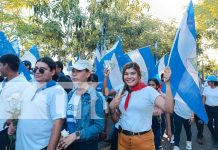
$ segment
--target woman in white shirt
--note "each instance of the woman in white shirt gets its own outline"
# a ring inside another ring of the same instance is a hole
[[[122,78],[125,85],[120,95],[118,91],[115,97],[110,104],[110,111],[112,115],[112,119],[116,122],[120,121],[119,122],[118,150],[136,150],[134,149],[141,150],[155,150],[154,142],[154,138],[153,133],[151,129],[152,121],[152,116],[154,105],[156,105],[164,111],[171,113],[173,110],[173,104],[174,106],[172,94],[170,86],[170,80],[171,72],[170,68],[166,68],[164,72],[164,76],[166,84],[166,100],[153,88],[148,86],[141,82],[141,74],[139,64],[132,62],[126,64],[123,69]]]
[[[218,84],[217,77],[214,75],[212,75],[208,77],[207,80],[209,86],[205,87],[202,96],[203,94],[203,100],[205,104],[205,108],[208,116],[209,121],[208,124],[209,131],[210,130],[213,141],[213,144],[214,148],[218,148]]]

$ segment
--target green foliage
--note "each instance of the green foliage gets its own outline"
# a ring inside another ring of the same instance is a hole
[[[216,0],[202,0],[199,4],[195,6],[196,15],[197,29],[199,30],[202,37],[207,38],[208,42],[209,41],[206,46],[214,48],[218,48],[218,11],[218,1]]]
[[[88,0],[89,4],[86,11],[83,11],[79,6],[79,0],[36,0],[38,1],[30,0],[25,1],[11,0],[1,0],[0,13],[1,24],[0,29],[6,33],[10,40],[14,38],[19,37],[23,46],[23,50],[29,49],[33,44],[37,44],[40,50],[41,55],[58,56],[59,59],[66,61],[73,55],[75,57],[79,51],[81,52],[82,58],[92,58],[98,42],[104,43],[106,48],[109,49],[116,42],[118,35],[122,36],[123,43],[123,47],[126,52],[149,45],[151,46],[152,51],[155,51],[154,44],[158,42],[159,57],[170,51],[174,36],[176,31],[173,22],[167,24],[157,19],[152,19],[150,16],[146,15],[149,10],[150,6],[146,3],[139,0]],[[101,31],[102,24],[105,24],[106,30],[105,34],[102,37]],[[21,16],[23,12],[27,13],[25,17]],[[31,9],[34,13],[29,13]],[[26,8],[26,12],[22,10]]]

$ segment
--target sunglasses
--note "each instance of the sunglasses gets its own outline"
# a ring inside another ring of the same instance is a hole
[[[37,68],[37,67],[33,69],[33,73],[35,73],[37,72],[38,69],[40,74],[44,74],[45,70],[46,70],[48,69],[41,67],[42,68]]]
[[[156,84],[148,84],[148,86],[156,86]]]

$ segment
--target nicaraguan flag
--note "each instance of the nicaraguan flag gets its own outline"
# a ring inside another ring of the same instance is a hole
[[[140,67],[142,75],[142,79],[141,79],[146,85],[148,80],[148,79],[153,77],[154,76],[156,72],[155,69],[155,65],[153,56],[151,51],[149,47],[143,47],[145,48],[140,48],[136,50],[130,52],[124,55],[117,56],[113,55],[110,61],[104,63],[106,64],[106,63],[110,64],[110,70],[109,81],[112,88],[121,87],[119,86],[123,84],[122,79],[122,70],[124,65],[129,62],[136,62]]]
[[[165,54],[159,61],[156,66],[157,72],[159,75],[160,76],[163,72],[164,74],[164,70],[168,63],[168,58],[169,58],[168,54]]]
[[[13,54],[18,56],[14,49],[13,48],[11,44],[7,39],[3,32],[1,30],[0,33],[0,56],[8,54]],[[22,62],[21,60],[20,62],[19,69],[19,73],[21,73],[22,72],[26,78],[27,80],[31,80],[31,77],[29,72],[26,68]]]
[[[33,67],[34,67],[36,62],[40,57],[40,55],[38,49],[36,45],[32,46],[34,47],[31,47],[29,51],[25,51],[23,57],[22,55],[21,60],[24,60],[22,61],[26,60],[30,61]]]
[[[115,59],[117,58],[122,55],[124,55],[122,48],[122,43],[120,37],[118,40],[108,52],[108,53],[104,55],[102,59],[100,61],[98,65],[96,65],[96,73],[98,76],[99,81],[100,85],[98,86],[102,87],[104,79],[104,71],[105,67],[109,68],[109,69],[117,67],[119,67],[118,64],[111,62],[110,64],[111,59],[114,61],[115,61],[119,62],[116,60],[114,60]],[[110,80],[108,85],[110,89],[112,86]],[[113,66],[110,65],[114,64],[113,65]]]
[[[120,66],[121,67],[127,63],[128,62],[136,62],[140,67],[142,75],[142,79],[141,79],[146,85],[148,80],[148,79],[152,78],[156,74],[155,67],[154,58],[151,51],[149,47],[143,47],[130,52],[123,56],[124,57],[119,58],[119,62]]]
[[[171,83],[175,92],[173,93],[177,92],[180,96],[192,110],[192,111],[206,123],[208,123],[208,119],[202,100],[201,94],[199,88],[198,74],[197,67],[196,58],[197,60],[196,51],[196,38],[195,27],[194,12],[193,5],[192,1],[191,1],[186,12],[185,13],[179,28],[175,37],[171,52],[169,59],[169,66],[170,66],[172,70]]]

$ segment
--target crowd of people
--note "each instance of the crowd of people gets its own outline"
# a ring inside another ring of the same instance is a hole
[[[48,57],[43,57],[38,60],[33,68],[31,63],[27,60],[23,62],[26,67],[29,71],[32,77],[32,81],[27,81],[23,74],[18,72],[20,61],[18,57],[12,54],[7,54],[0,57],[0,71],[1,75],[0,96],[0,150],[12,149],[21,150],[60,150],[64,149],[73,150],[98,150],[98,142],[110,138],[111,150],[162,150],[162,140],[164,133],[168,136],[170,142],[174,144],[173,150],[180,150],[180,137],[182,126],[184,126],[187,138],[186,149],[192,150],[192,138],[191,125],[195,120],[198,131],[197,137],[197,141],[200,145],[204,143],[203,136],[204,123],[189,107],[180,96],[177,92],[173,97],[170,84],[171,69],[167,66],[160,78],[158,75],[150,79],[145,83],[141,80],[142,76],[142,71],[137,63],[133,62],[128,63],[123,67],[122,74],[123,85],[112,89],[108,89],[108,81],[110,70],[105,67],[105,75],[103,87],[99,90],[98,85],[98,76],[93,71],[92,65],[86,60],[80,59],[71,66],[72,76],[66,76],[63,72],[63,63],[60,61],[55,61]],[[209,120],[207,125],[211,133],[214,148],[218,148],[218,83],[216,75],[210,75],[207,79],[202,89],[202,97]],[[110,136],[107,137],[107,121],[110,115],[114,123]],[[166,88],[163,93],[162,87]]]

